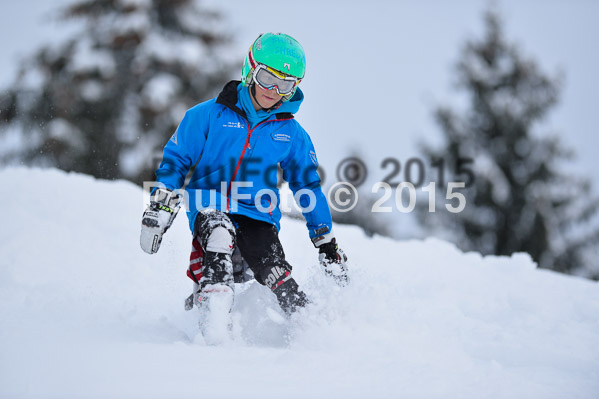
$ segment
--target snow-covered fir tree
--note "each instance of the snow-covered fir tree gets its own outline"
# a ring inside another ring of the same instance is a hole
[[[566,161],[572,158],[572,153],[564,148],[556,136],[536,132],[535,127],[558,101],[561,78],[548,78],[532,60],[523,56],[517,46],[506,42],[497,12],[489,11],[486,15],[486,34],[481,40],[468,42],[461,53],[457,69],[459,86],[469,94],[470,107],[461,114],[448,107],[440,107],[435,113],[445,141],[443,148],[427,146],[426,151],[433,159],[443,159],[445,167],[459,173],[454,180],[473,183],[461,191],[466,197],[466,208],[460,213],[439,212],[433,216],[425,210],[419,214],[421,220],[436,229],[445,228],[463,249],[480,251],[484,254],[510,255],[515,252],[528,252],[541,267],[563,272],[580,274],[599,279],[599,261],[586,252],[599,244],[599,230],[589,221],[597,221],[598,200],[592,198],[589,181],[568,174]],[[438,194],[446,195],[446,181],[443,187],[438,187]]]
[[[173,133],[187,108],[216,94],[226,80],[234,77],[239,66],[230,61],[240,57],[231,53],[229,34],[225,33],[221,15],[213,10],[203,8],[194,0],[94,0],[75,2],[60,13],[65,22],[71,19],[82,21],[82,30],[76,37],[41,49],[23,64],[16,82],[0,96],[0,141],[5,143],[1,156],[3,162],[51,166],[85,173],[104,178],[125,178],[135,181],[152,180],[158,159],[153,157]]]

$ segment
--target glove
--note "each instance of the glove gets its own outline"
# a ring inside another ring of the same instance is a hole
[[[181,195],[177,194],[170,190],[158,188],[151,197],[150,204],[143,214],[140,241],[140,246],[146,253],[151,254],[156,253],[160,246],[163,235],[172,224],[180,207],[181,199]]]
[[[347,257],[344,253],[338,246],[334,237],[332,240],[318,246],[319,250],[319,260],[325,272],[325,274],[333,278],[336,283],[340,286],[346,286],[349,282],[348,270],[346,262],[347,262]]]

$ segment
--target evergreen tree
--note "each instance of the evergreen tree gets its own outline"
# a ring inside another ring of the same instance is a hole
[[[240,68],[228,60],[230,39],[221,27],[219,13],[199,7],[195,0],[92,0],[75,2],[61,13],[61,18],[84,21],[84,29],[75,37],[63,43],[43,48],[22,66],[20,75],[13,86],[0,96],[0,125],[2,129],[0,140],[5,143],[1,161],[48,166],[90,174],[103,179],[126,178],[137,182],[154,179],[153,171],[157,165],[157,153],[175,130],[186,109],[216,94],[225,82]]]
[[[560,79],[546,77],[533,61],[524,57],[516,46],[505,42],[497,13],[491,11],[486,14],[486,34],[482,40],[468,42],[462,52],[457,69],[459,86],[467,92],[470,98],[470,108],[461,115],[446,106],[436,110],[436,117],[444,136],[444,147],[440,149],[427,146],[426,151],[434,159],[444,159],[447,166],[456,165],[460,158],[472,158],[472,185],[461,192],[466,196],[467,204],[463,212],[455,214],[445,212],[432,215],[425,211],[419,214],[421,220],[430,226],[447,228],[463,249],[480,251],[484,254],[510,255],[515,252],[528,252],[541,267],[563,272],[583,274],[595,278],[599,277],[596,259],[585,257],[586,250],[598,246],[599,230],[587,224],[590,218],[597,215],[599,200],[591,198],[590,182],[564,174],[564,161],[572,158],[572,154],[563,148],[557,137],[535,134],[533,129],[557,102],[560,89]],[[595,269],[590,271],[588,265],[594,261]]]

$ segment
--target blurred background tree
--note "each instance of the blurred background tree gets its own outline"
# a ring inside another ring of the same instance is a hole
[[[186,109],[217,94],[225,82],[235,75],[241,66],[237,54],[230,54],[231,39],[225,31],[219,14],[212,10],[200,8],[194,0],[94,0],[75,2],[60,14],[63,20],[75,19],[84,21],[84,31],[67,41],[43,48],[21,66],[21,72],[13,85],[0,96],[0,140],[9,143],[1,156],[3,162],[56,167],[66,170],[80,172],[107,179],[125,178],[139,183],[144,180],[154,180],[154,171],[159,161],[159,151],[175,130]]]
[[[387,214],[379,212],[372,212],[373,206],[380,197],[379,195],[372,193],[371,187],[366,180],[368,176],[367,170],[358,167],[354,161],[351,168],[344,168],[344,164],[342,161],[338,166],[337,170],[329,176],[329,183],[324,188],[327,194],[332,185],[330,181],[346,182],[352,184],[357,192],[351,193],[342,192],[339,199],[342,202],[347,201],[348,206],[342,206],[336,200],[338,211],[334,206],[330,206],[331,213],[334,223],[353,225],[360,227],[369,238],[375,234],[390,237],[393,235],[392,230],[392,222]],[[344,160],[353,159],[359,162],[366,158],[359,149],[353,149]],[[351,204],[355,204],[348,212],[347,209]],[[357,202],[355,197],[356,193],[358,195]],[[330,195],[334,195],[335,190]],[[345,185],[340,188],[344,189]]]
[[[597,217],[599,201],[591,196],[591,187],[588,181],[564,173],[566,161],[572,159],[573,154],[565,149],[556,136],[534,134],[533,126],[542,120],[558,101],[561,79],[546,77],[533,60],[524,57],[516,46],[508,43],[504,39],[500,19],[496,11],[488,11],[485,17],[486,33],[482,40],[468,42],[460,55],[457,71],[459,87],[469,93],[470,107],[461,115],[447,107],[440,107],[435,114],[443,134],[445,144],[440,148],[425,146],[426,153],[434,159],[444,159],[446,167],[456,166],[460,159],[472,158],[475,163],[468,165],[474,175],[465,178],[473,183],[461,192],[466,196],[467,206],[463,212],[454,214],[448,212],[428,213],[428,208],[419,213],[419,220],[430,228],[449,231],[461,249],[478,251],[484,254],[509,255],[515,252],[528,252],[541,267],[568,273],[582,274],[595,279],[599,277],[598,259],[586,257],[586,250],[596,247],[599,242],[599,228],[591,226],[592,217]],[[436,192],[445,196],[445,190],[438,187]]]

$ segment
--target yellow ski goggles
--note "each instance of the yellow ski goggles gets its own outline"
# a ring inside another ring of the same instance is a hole
[[[258,64],[254,69],[253,74],[253,80],[262,88],[266,90],[275,90],[281,96],[285,96],[292,93],[301,80],[295,77],[286,75],[262,64]]]

